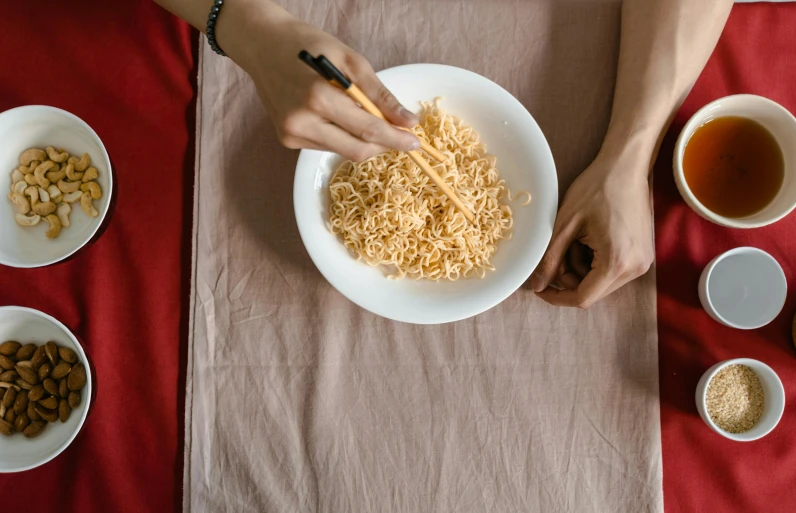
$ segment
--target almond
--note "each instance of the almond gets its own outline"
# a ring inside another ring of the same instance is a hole
[[[12,370],[13,369],[15,364],[14,363],[9,357],[4,355],[0,355],[0,368],[1,368],[6,371],[8,370]]]
[[[74,391],[81,390],[85,386],[87,378],[86,373],[85,366],[81,363],[77,363],[72,369],[69,375],[67,383],[70,390]]]
[[[15,399],[14,406],[14,410],[16,414],[22,413],[28,407],[29,401],[28,396],[28,392],[22,389],[17,395]]]
[[[2,403],[6,408],[10,408],[13,406],[16,395],[16,390],[10,387],[5,390],[5,394],[3,396]]]
[[[28,417],[26,412],[17,415],[14,425],[15,429],[19,432],[23,432],[26,427],[31,423]]]
[[[22,432],[26,438],[33,438],[39,435],[43,431],[46,426],[46,422],[40,421],[34,421]]]
[[[30,369],[34,368],[31,360],[27,359],[28,360],[23,360],[19,361],[14,365]]]
[[[67,383],[67,379],[61,379],[59,383],[59,390],[58,388],[59,393],[58,395],[63,398],[67,398],[69,394],[68,386]]]
[[[7,382],[13,382],[19,378],[19,377],[18,373],[14,370],[9,370],[2,373],[0,373],[0,381]]]
[[[6,413],[4,419],[8,422],[12,424],[13,424],[16,418],[16,415],[13,409],[9,409]]]
[[[12,341],[6,341],[0,345],[0,354],[11,357],[9,356],[15,355],[21,346],[20,342]]]
[[[28,407],[26,412],[28,417],[30,421],[37,421],[41,420],[41,418],[37,412],[36,412],[34,407],[36,403],[30,402],[29,401]]]
[[[56,366],[59,358],[57,345],[53,341],[48,341],[45,345],[45,351],[48,358],[54,367]]]
[[[44,345],[38,347],[31,359],[35,369],[39,369],[47,360],[46,350]]]
[[[28,400],[34,402],[38,401],[43,397],[45,393],[45,389],[42,384],[38,384],[31,389],[28,393]]]
[[[78,359],[76,353],[72,349],[65,347],[59,347],[58,352],[61,359],[68,363],[72,364],[76,363]]]
[[[38,368],[38,375],[41,381],[42,380],[43,380],[49,376],[52,369],[52,365],[48,362],[43,364]]]
[[[22,379],[17,379],[14,383],[20,388],[24,390],[29,390],[34,386]]]
[[[52,410],[56,409],[58,405],[58,401],[55,397],[50,396],[45,399],[40,399],[38,402],[39,405],[45,408]]]
[[[68,400],[69,406],[73,409],[75,409],[80,405],[81,401],[81,396],[79,392],[70,392],[69,395]]]
[[[7,435],[11,435],[14,431],[14,426],[2,419],[0,419],[0,434]]]
[[[58,419],[58,414],[53,410],[45,408],[38,404],[34,404],[34,409],[41,417],[49,422],[56,422]]]
[[[50,375],[52,379],[59,380],[66,376],[70,373],[71,367],[68,363],[64,362],[63,363],[56,365],[53,369]]]
[[[31,359],[37,348],[36,344],[30,343],[20,346],[16,353],[16,357],[17,361],[26,360]]]
[[[68,403],[67,399],[61,399],[59,405],[59,418],[62,423],[65,423],[68,419],[71,413],[71,408]]]
[[[22,379],[32,385],[36,385],[40,382],[37,371],[36,371],[31,368],[24,367],[17,364],[15,367],[16,371]]]
[[[56,396],[60,395],[58,385],[52,378],[46,378],[43,383],[44,389],[50,394]]]

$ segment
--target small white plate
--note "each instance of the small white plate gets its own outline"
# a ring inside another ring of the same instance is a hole
[[[716,257],[704,269],[699,282],[699,297],[704,309],[715,320],[725,325],[739,329],[756,329],[768,324],[778,316],[785,304],[787,292],[787,280],[782,268],[772,256],[762,250],[751,247],[740,247],[726,252]]]
[[[695,394],[696,405],[699,413],[704,422],[715,432],[731,440],[744,442],[753,441],[765,436],[775,428],[783,415],[785,404],[785,393],[781,380],[771,367],[757,360],[746,358],[738,358],[718,363],[707,370],[699,380]],[[764,401],[764,407],[762,415],[758,422],[748,431],[741,433],[730,433],[717,426],[712,420],[707,412],[706,398],[708,385],[713,378],[721,369],[734,364],[745,365],[752,369],[757,376],[763,389]]]
[[[77,353],[78,359],[85,366],[87,379],[86,385],[81,392],[81,404],[71,414],[66,423],[48,423],[43,432],[36,438],[28,439],[18,432],[8,436],[0,435],[0,473],[17,472],[32,469],[50,461],[66,449],[72,442],[82,427],[88,414],[92,393],[92,371],[85,352],[77,339],[66,326],[54,318],[37,310],[15,306],[0,307],[0,343],[9,340],[15,340],[23,344],[30,342],[40,345],[53,340],[57,345],[70,348]]]
[[[300,234],[310,256],[322,274],[338,291],[363,308],[387,318],[417,324],[445,323],[470,317],[497,305],[515,291],[525,282],[541,259],[551,238],[558,202],[558,182],[551,150],[540,128],[525,108],[508,92],[493,82],[467,70],[437,64],[413,64],[380,71],[377,75],[407,108],[419,111],[419,102],[443,98],[441,106],[446,112],[461,119],[479,133],[489,153],[497,158],[497,168],[511,191],[529,191],[534,199],[528,207],[512,204],[514,223],[512,240],[500,240],[492,262],[496,269],[483,278],[461,279],[455,282],[402,279],[389,281],[381,270],[355,260],[339,239],[328,230],[328,181],[342,158],[333,153],[305,150],[299,156],[294,183],[294,208]]]
[[[68,258],[89,242],[101,227],[111,204],[113,185],[110,159],[104,146],[97,134],[82,120],[69,112],[49,106],[24,106],[0,113],[0,186],[5,188],[0,196],[0,264],[21,268],[29,268],[46,266]],[[19,226],[14,219],[16,212],[13,204],[6,197],[11,184],[11,172],[19,166],[19,155],[28,148],[43,148],[49,146],[65,149],[76,156],[88,153],[99,174],[97,181],[102,189],[103,196],[93,202],[100,215],[94,219],[85,214],[78,203],[72,204],[69,227],[62,229],[58,238],[51,240],[46,238],[47,223],[43,221],[36,226],[27,228]]]

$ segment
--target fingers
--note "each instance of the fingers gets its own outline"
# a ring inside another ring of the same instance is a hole
[[[388,123],[368,113],[359,107],[341,91],[336,89],[331,89],[330,94],[337,97],[327,102],[323,111],[319,113],[327,119],[364,142],[402,151],[408,151],[420,149],[420,142],[416,136],[409,132],[395,128]]]
[[[536,292],[540,292],[546,289],[553,280],[559,274],[559,270],[562,266],[568,249],[577,236],[579,228],[578,224],[574,219],[570,219],[564,224],[560,224],[557,219],[552,239],[544,256],[531,276],[531,283],[532,289]]]
[[[607,269],[593,269],[580,283],[576,289],[566,289],[558,290],[550,288],[545,289],[537,294],[540,298],[553,305],[558,306],[576,307],[583,309],[587,309],[604,295],[614,282],[614,278]]]
[[[359,162],[383,152],[387,150],[385,147],[375,144],[364,142],[337,126],[327,122],[317,122],[313,128],[310,138],[311,141],[322,149],[335,152],[352,161]]]
[[[411,128],[418,124],[419,120],[418,116],[411,112],[400,104],[395,97],[384,85],[378,78],[369,63],[363,59],[352,63],[352,79],[362,90],[365,94],[382,112],[390,123],[407,128]]]

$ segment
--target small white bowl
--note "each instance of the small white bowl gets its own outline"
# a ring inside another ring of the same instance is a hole
[[[712,318],[727,326],[739,329],[756,329],[766,325],[778,316],[785,304],[787,292],[787,280],[782,268],[772,256],[762,250],[751,247],[740,247],[726,252],[713,259],[703,270],[699,283],[699,296],[703,307]]]
[[[73,441],[82,427],[88,414],[92,393],[92,371],[84,350],[76,338],[67,327],[49,315],[33,309],[15,306],[0,307],[0,343],[9,340],[15,340],[21,343],[35,342],[38,346],[51,340],[62,346],[70,348],[76,352],[80,362],[84,364],[88,381],[81,393],[81,403],[71,414],[66,423],[49,423],[39,437],[28,439],[18,433],[8,436],[0,435],[0,473],[10,473],[32,469],[50,461],[66,449]]]
[[[6,190],[0,196],[0,264],[21,268],[29,268],[46,266],[68,258],[90,242],[102,225],[110,206],[113,192],[113,180],[110,160],[104,145],[93,129],[78,117],[61,109],[47,106],[24,106],[0,113],[0,184],[5,183]],[[79,203],[73,203],[69,228],[63,228],[58,238],[51,240],[46,238],[47,222],[41,222],[35,227],[25,228],[18,225],[14,218],[16,211],[13,204],[6,198],[11,182],[11,172],[19,166],[19,155],[28,148],[44,148],[48,146],[63,148],[77,156],[88,153],[99,174],[98,182],[103,191],[102,198],[93,202],[100,215],[95,218],[88,217],[81,209]]]
[[[724,97],[714,101],[700,109],[685,125],[676,143],[673,161],[674,178],[678,189],[685,202],[702,217],[717,224],[734,228],[755,228],[772,224],[789,214],[796,206],[796,119],[788,110],[771,100],[760,96],[743,94]],[[682,165],[686,146],[694,132],[708,121],[724,116],[736,116],[751,119],[759,123],[773,135],[782,151],[784,162],[784,181],[777,196],[762,210],[752,215],[742,218],[730,218],[719,215],[711,211],[702,204],[691,191],[686,181]]]
[[[702,376],[697,386],[695,395],[696,405],[700,415],[705,423],[713,430],[719,434],[731,440],[745,442],[757,440],[771,432],[777,425],[783,415],[785,404],[785,394],[783,386],[777,374],[767,365],[757,360],[745,358],[738,358],[718,363],[707,370]],[[721,369],[734,364],[746,365],[754,371],[762,385],[764,397],[764,407],[763,414],[755,425],[748,431],[741,433],[730,433],[719,428],[712,420],[707,412],[706,397],[709,383]]]

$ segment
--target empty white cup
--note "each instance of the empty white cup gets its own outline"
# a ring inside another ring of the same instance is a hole
[[[703,107],[686,123],[676,143],[673,161],[674,178],[678,189],[685,202],[702,217],[720,225],[736,228],[754,228],[769,225],[788,215],[796,206],[796,118],[786,109],[770,99],[754,95],[743,94],[724,97],[716,100]],[[765,127],[775,138],[783,154],[784,164],[784,178],[781,188],[773,200],[759,212],[743,218],[730,218],[716,214],[703,205],[690,190],[683,171],[683,160],[687,143],[696,130],[710,120],[726,116],[736,116],[751,119]]]
[[[779,377],[769,366],[757,360],[745,358],[740,358],[721,362],[713,366],[704,373],[697,386],[695,394],[696,405],[699,413],[704,422],[715,432],[731,440],[745,442],[759,439],[771,432],[776,426],[783,415],[785,403],[785,394],[783,386]],[[706,398],[708,385],[713,378],[721,369],[734,364],[747,365],[757,376],[763,389],[764,401],[763,413],[757,423],[748,431],[741,433],[730,433],[717,426],[712,420],[707,412]]]
[[[785,303],[787,291],[787,280],[781,267],[771,255],[759,249],[751,247],[739,247],[717,256],[703,270],[699,284],[699,296],[703,307],[712,318],[725,325],[740,329],[754,329],[767,325],[780,313]]]

